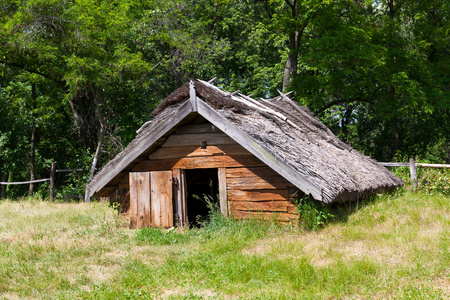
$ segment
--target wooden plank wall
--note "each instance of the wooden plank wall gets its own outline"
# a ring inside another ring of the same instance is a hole
[[[268,167],[258,167],[248,168],[244,167],[238,168],[227,168],[226,173],[228,192],[228,203],[233,216],[237,218],[245,218],[250,217],[266,219],[275,219],[281,222],[287,222],[296,220],[298,216],[296,205],[292,203],[293,191],[292,184]]]
[[[163,171],[181,169],[216,168],[221,170],[220,178],[226,178],[228,208],[223,211],[236,218],[254,217],[268,219],[276,219],[283,223],[297,219],[296,206],[292,203],[291,194],[292,184],[276,173],[245,149],[219,130],[209,123],[200,123],[181,126],[176,132],[168,137],[159,149],[149,155],[148,158],[144,158],[133,168],[132,172]],[[129,205],[129,177],[126,173],[119,182],[119,187],[122,191],[118,197],[118,201],[121,201],[121,207],[128,209]]]

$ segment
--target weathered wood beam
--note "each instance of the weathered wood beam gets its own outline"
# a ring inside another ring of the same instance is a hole
[[[171,117],[156,125],[155,127],[147,136],[143,137],[139,144],[132,148],[124,156],[114,167],[108,170],[106,174],[103,175],[90,185],[89,196],[91,197],[102,188],[137,158],[146,150],[184,119],[190,115],[193,111],[192,105],[190,101],[186,101],[179,107],[177,111],[173,113]]]
[[[293,209],[294,207],[296,211],[296,205],[292,204],[287,201],[262,201],[258,202],[240,201],[230,201],[230,207],[235,210],[239,210],[243,211],[245,210],[249,211],[272,212],[283,212],[287,213]]]
[[[186,199],[187,201],[187,188],[186,183],[185,170],[181,169],[173,169],[173,176],[174,180],[173,184],[175,201],[174,202],[176,205],[176,217],[178,224],[178,226],[183,227],[188,225],[187,218]]]
[[[207,142],[207,145],[231,145],[235,144],[234,140],[233,140],[225,134],[221,133],[206,133],[202,134],[186,134],[178,135],[174,134],[169,137],[166,142],[162,146],[162,148],[177,147],[202,146],[202,142],[205,141]]]
[[[298,219],[298,214],[291,213],[277,212],[279,213],[269,212],[252,211],[244,210],[245,211],[239,210],[234,210],[232,214],[234,218],[239,219],[249,218],[256,219],[260,219],[271,220],[275,219],[280,222],[284,222],[293,221]]]
[[[230,168],[248,166],[255,167],[260,166],[264,166],[264,163],[252,156],[236,156],[232,157],[226,156],[191,157],[188,157],[180,159],[154,160],[150,160],[142,161],[133,168],[133,172],[148,171],[155,171],[175,169],[177,168],[184,169],[211,168]]]
[[[219,193],[220,209],[222,214],[225,216],[228,216],[228,209],[227,188],[226,168],[218,168],[218,173]]]
[[[212,146],[208,145],[206,149],[196,146],[175,147],[169,148],[160,148],[156,151],[149,155],[150,160],[179,159],[187,157],[193,157],[216,156],[223,156],[225,155],[232,156],[253,155],[238,144],[234,145],[230,145]]]
[[[197,100],[196,93],[194,85],[194,82],[191,80],[189,84],[190,101],[192,106],[192,110],[195,112],[197,112],[198,109],[197,104]]]
[[[276,190],[228,190],[228,201],[249,201],[253,202],[262,201],[285,201],[289,200],[289,195],[287,189],[280,189]]]
[[[288,189],[286,188],[292,184],[284,178],[280,176],[275,177],[271,177],[263,178],[258,177],[236,178],[227,178],[227,185],[229,189],[238,190],[245,190],[278,189]]]
[[[196,133],[194,134],[205,133],[221,133],[221,131],[216,127],[210,123],[208,122],[209,123],[191,124],[186,125],[182,126],[179,126],[176,131],[177,134],[187,134],[192,133],[190,134]]]

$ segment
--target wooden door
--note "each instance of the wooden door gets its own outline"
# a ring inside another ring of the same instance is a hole
[[[154,171],[150,172],[151,178],[151,189],[150,193],[151,201],[151,225],[157,227],[164,227],[166,228],[173,227],[173,204],[172,175],[172,171]]]
[[[150,227],[151,223],[150,208],[150,201],[151,197],[150,192],[151,180],[149,172],[135,172],[129,173],[130,197],[130,227],[135,228]]]
[[[129,173],[130,183],[130,228],[140,228],[153,226],[156,227],[163,227],[168,228],[173,226],[173,206],[172,201],[173,197],[172,180],[172,171],[155,171],[151,172],[133,172]]]

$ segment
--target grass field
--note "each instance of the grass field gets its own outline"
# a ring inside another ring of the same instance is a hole
[[[203,228],[192,230],[175,230],[163,231],[155,229],[130,230],[111,207],[102,203],[82,203],[52,204],[36,200],[0,201],[0,298],[5,299],[446,299],[450,298],[449,246],[450,242],[450,197],[405,192],[398,195],[378,197],[357,207],[341,208],[336,219],[317,232],[251,221],[237,222],[216,217]]]

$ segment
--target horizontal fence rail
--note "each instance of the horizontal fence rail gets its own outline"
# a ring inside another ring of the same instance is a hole
[[[418,179],[417,178],[417,167],[433,168],[446,169],[450,169],[450,165],[448,164],[437,164],[421,163],[417,163],[413,160],[415,159],[411,159],[410,158],[409,163],[403,163],[383,162],[379,162],[380,165],[387,167],[409,167],[410,169],[410,182],[413,183],[414,188],[416,188]]]
[[[60,169],[55,171],[56,173],[71,172],[80,172],[85,170],[83,169],[79,168],[81,169]]]
[[[52,163],[51,165],[50,178],[34,180],[29,181],[15,182],[0,182],[0,185],[18,185],[25,184],[38,183],[50,181],[50,202],[53,202],[54,197],[55,185],[55,173],[81,172],[85,170],[81,168],[77,169],[56,169],[56,163]],[[71,196],[74,197],[74,198],[79,196]]]
[[[450,169],[450,165],[448,164],[438,164],[420,163],[415,163],[416,167],[436,168],[446,169]],[[379,162],[379,164],[383,166],[396,167],[410,167],[410,163],[401,163],[383,162]]]
[[[42,179],[29,181],[17,182],[0,182],[0,185],[19,185],[24,184],[37,183],[49,181],[52,179],[48,178],[46,179]]]

